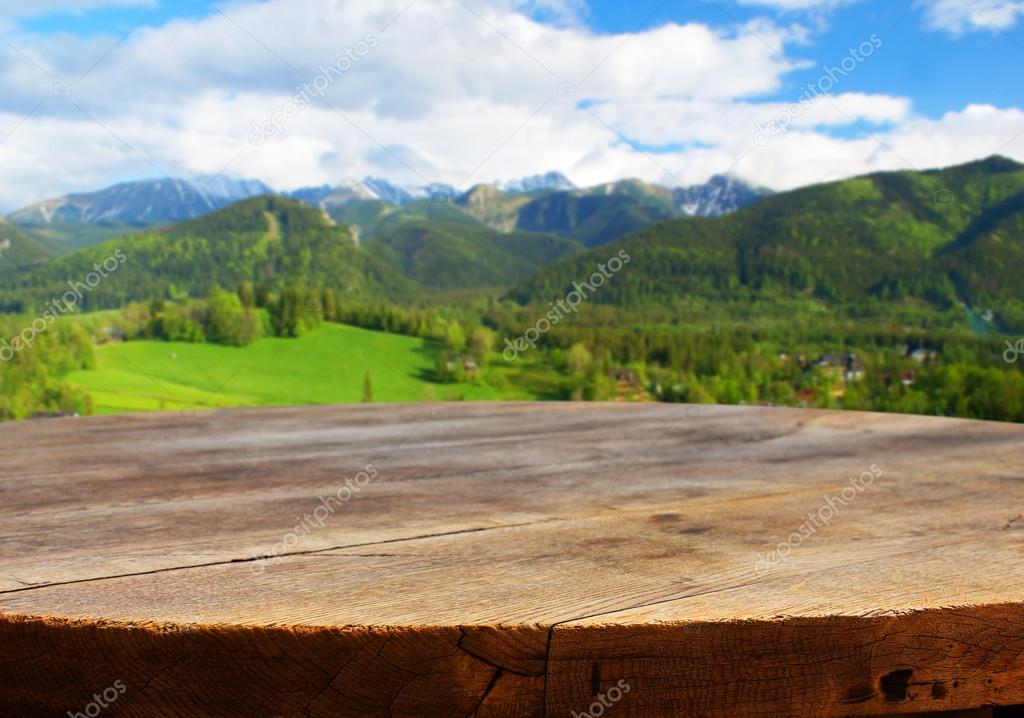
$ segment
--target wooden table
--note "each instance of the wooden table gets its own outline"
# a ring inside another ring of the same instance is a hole
[[[283,408],[40,421],[0,427],[0,710],[2,716],[578,716],[865,716],[970,710],[962,715],[1018,715],[1024,689],[1024,426],[936,418],[741,407],[599,404],[455,404]]]

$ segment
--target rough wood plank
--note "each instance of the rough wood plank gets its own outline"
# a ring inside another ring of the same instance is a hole
[[[630,688],[605,709],[621,716],[702,715],[870,716],[1024,703],[1024,562],[1024,427],[933,418],[754,408],[603,405],[458,405],[440,406],[313,407],[52,421],[1,427],[0,537],[0,660],[13,678],[0,683],[0,711],[49,716],[85,708],[94,693],[121,679],[126,689],[104,715],[227,715],[582,715],[621,680]],[[348,485],[322,525],[314,525],[316,507]],[[293,546],[283,539],[289,532],[305,534]]]

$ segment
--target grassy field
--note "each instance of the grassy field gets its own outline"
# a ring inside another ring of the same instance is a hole
[[[194,408],[331,403],[353,403],[362,401],[365,375],[370,374],[374,402],[522,399],[550,398],[549,392],[555,389],[540,382],[500,380],[491,385],[480,383],[440,384],[431,380],[438,347],[427,340],[331,324],[296,339],[269,338],[241,348],[217,345],[139,341],[98,347],[96,370],[72,372],[67,379],[90,393],[97,414]],[[495,368],[495,379],[507,370]]]

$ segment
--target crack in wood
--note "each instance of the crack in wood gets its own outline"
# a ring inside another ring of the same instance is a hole
[[[332,551],[422,540],[503,529],[516,528],[552,522],[567,521],[567,519],[556,517],[536,521],[457,530],[425,534],[409,537],[335,546],[325,548],[291,552],[278,556],[264,555],[242,558],[236,558],[204,563],[154,569],[144,571],[63,581],[32,584],[25,584],[25,588],[1,590],[0,595],[61,586],[103,581],[220,566],[266,560],[285,560],[293,557],[317,555]]]

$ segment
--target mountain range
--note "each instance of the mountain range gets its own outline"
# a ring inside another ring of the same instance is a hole
[[[111,240],[59,257],[12,222],[0,224],[0,310],[28,311],[63,291],[69,278],[80,277],[119,248],[130,260],[88,297],[89,308],[117,307],[126,301],[203,296],[215,285],[232,287],[248,279],[275,291],[290,283],[335,288],[344,299],[403,302],[422,300],[444,290],[495,292],[526,306],[543,307],[562,296],[610,257],[628,255],[631,261],[587,301],[628,311],[647,307],[752,306],[799,300],[848,310],[849,316],[874,316],[906,310],[925,322],[945,322],[965,308],[990,316],[997,329],[1024,331],[1024,284],[1018,275],[1024,264],[1024,165],[999,156],[959,166],[922,172],[884,172],[767,196],[721,217],[684,217],[677,192],[631,180],[589,189],[510,192],[485,184],[453,198],[419,199],[395,206],[376,195],[327,206],[267,194],[238,202],[203,216]],[[722,198],[708,193],[710,204]]]
[[[233,180],[220,176],[188,180],[168,178],[143,180],[120,183],[98,191],[72,194],[43,201],[11,213],[8,218],[50,253],[63,254],[142,228],[163,225],[199,217],[243,199],[273,192],[268,186],[257,180]]]
[[[672,216],[718,216],[757,200],[766,193],[732,178],[714,177],[707,185],[670,189],[631,180],[582,190],[558,171],[491,185],[481,184],[464,191],[441,182],[408,188],[374,177],[294,190],[282,194],[321,209],[340,222],[355,224],[361,236],[380,234],[374,223],[388,215],[424,203],[449,203],[495,229],[556,233],[581,238],[587,245],[606,241],[615,232],[628,232]],[[260,180],[239,180],[218,176],[191,180],[164,178],[122,183],[94,192],[78,193],[46,200],[13,212],[8,218],[50,251],[59,255],[140,228],[170,224],[199,217],[246,198],[276,193]],[[557,206],[552,216],[549,209],[539,209],[537,204]],[[412,217],[419,219],[427,210],[412,210]],[[554,224],[549,228],[542,220],[549,216]],[[612,229],[595,232],[594,224]],[[389,228],[400,223],[391,218]],[[522,222],[517,210],[524,209]]]
[[[140,225],[175,222],[200,216],[245,198],[272,193],[271,189],[257,180],[233,180],[219,177],[200,177],[193,181],[169,178],[144,180],[120,183],[99,191],[72,194],[43,201],[12,213],[9,218],[18,225],[87,224],[133,224]]]

